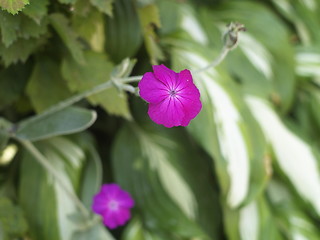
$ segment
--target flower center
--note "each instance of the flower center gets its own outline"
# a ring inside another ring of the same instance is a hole
[[[177,91],[175,90],[169,90],[169,93],[170,97],[176,97],[177,93]]]
[[[117,210],[118,208],[118,202],[113,200],[111,200],[110,202],[109,200],[108,207],[110,210]]]

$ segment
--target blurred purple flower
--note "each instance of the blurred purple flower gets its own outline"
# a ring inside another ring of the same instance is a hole
[[[105,225],[111,229],[124,225],[131,217],[130,210],[134,205],[134,201],[129,194],[129,193],[123,190],[116,184],[104,184],[101,188],[99,193],[96,194],[93,199],[92,210],[96,213],[102,216],[104,225]]]
[[[200,111],[202,107],[200,99],[200,93],[196,86],[194,85],[191,72],[187,69],[177,73],[168,68],[163,65],[155,65],[153,68],[154,73],[150,72],[145,73],[138,85],[141,98],[150,103],[148,113],[150,117],[155,123],[164,125],[166,127],[170,128],[174,126],[187,126],[192,119],[195,118]]]

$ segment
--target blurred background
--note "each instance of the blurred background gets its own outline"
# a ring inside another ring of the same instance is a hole
[[[320,0],[188,0],[0,0],[0,23],[0,240],[209,240],[213,239],[244,240],[320,240],[320,234],[320,109]],[[65,101],[111,79],[139,75],[151,70],[152,65],[163,63],[177,72],[185,69],[196,70],[206,66],[218,56],[224,45],[222,39],[230,22],[238,22],[245,25],[247,31],[239,33],[237,46],[219,66],[194,76],[194,81],[201,92],[202,110],[187,128],[179,127],[168,129],[152,122],[147,115],[147,103],[115,85],[97,94],[82,95],[73,102]],[[101,184],[115,182],[131,194],[136,203],[129,223],[111,232],[91,212],[92,197],[100,188]]]

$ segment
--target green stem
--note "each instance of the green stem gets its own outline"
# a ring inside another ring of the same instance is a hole
[[[65,192],[69,197],[75,204],[79,209],[84,216],[86,217],[91,216],[89,212],[74,192],[70,191],[69,187],[62,181],[60,177],[60,173],[52,166],[50,162],[30,141],[25,140],[17,139],[34,157],[54,178],[64,190]]]
[[[225,58],[231,49],[227,47],[223,47],[223,49],[221,51],[219,56],[212,62],[206,66],[200,69],[193,71],[191,72],[196,75],[197,74],[201,73],[210,69],[211,68],[215,67],[221,63]]]

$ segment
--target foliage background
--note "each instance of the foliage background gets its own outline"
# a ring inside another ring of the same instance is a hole
[[[320,239],[320,174],[319,170],[320,96],[319,86],[320,80],[320,2],[316,0],[266,0],[262,1],[206,0],[197,1],[151,0],[0,0],[0,28],[1,32],[0,53],[0,146],[2,150],[0,161],[0,239],[50,240],[91,239],[155,240],[238,239],[248,240],[281,239],[307,240]],[[102,83],[132,75],[139,75],[151,70],[151,64],[164,63],[177,71],[187,68],[193,70],[204,67],[218,55],[223,46],[221,38],[230,20],[244,23],[248,31],[240,34],[238,47],[232,51],[220,66],[193,77],[201,92],[202,112],[185,128],[166,129],[151,122],[147,115],[147,103],[124,90],[122,85],[108,83],[109,88],[97,94],[89,94],[74,106],[51,111],[62,104],[68,105],[65,100],[76,94],[87,91]],[[132,220],[125,226],[111,232],[101,225],[100,220],[89,214],[92,197],[104,182],[116,182],[132,194],[136,202]],[[80,210],[74,198],[75,194],[87,209]],[[50,164],[44,169],[41,159]]]

